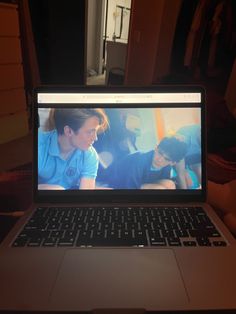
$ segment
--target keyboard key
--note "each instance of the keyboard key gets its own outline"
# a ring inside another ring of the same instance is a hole
[[[50,237],[55,238],[61,238],[63,236],[64,232],[65,231],[62,230],[58,231],[51,231]]]
[[[164,237],[168,237],[173,238],[174,236],[174,231],[172,230],[162,230],[162,236]]]
[[[152,246],[166,246],[167,244],[166,239],[164,238],[158,238],[154,239],[150,241]]]
[[[199,246],[211,246],[211,244],[208,238],[206,237],[197,237],[196,240]]]
[[[57,223],[52,223],[48,224],[47,229],[48,230],[56,230],[54,231],[60,230],[60,224],[56,222]]]
[[[93,239],[78,239],[76,245],[80,247],[86,246],[90,247],[107,246],[111,247],[122,246],[146,246],[147,244],[147,242],[141,241],[137,241],[133,239],[121,239],[117,238],[111,239],[99,238],[95,238]]]
[[[52,247],[56,246],[57,238],[48,238],[43,241],[43,246],[48,247]]]
[[[75,238],[71,238],[67,237],[69,238],[63,238],[59,239],[57,244],[59,245],[57,246],[73,246],[74,242],[75,242]]]
[[[40,246],[41,242],[42,242],[42,238],[40,237],[38,238],[31,238],[28,243],[27,246],[35,247]]]
[[[179,238],[168,238],[167,240],[169,245],[172,246],[181,246],[181,243]]]
[[[220,233],[214,228],[208,228],[206,229],[195,229],[189,230],[189,232],[190,236],[195,237],[220,237]]]
[[[216,246],[227,246],[227,243],[224,241],[213,241],[213,245]]]
[[[190,246],[194,247],[197,246],[197,242],[195,241],[183,241],[183,245],[186,246]]]
[[[18,238],[14,241],[13,246],[14,247],[24,247],[26,244],[28,240],[27,238]]]
[[[177,237],[189,237],[189,235],[187,231],[185,230],[175,230],[175,233]]]

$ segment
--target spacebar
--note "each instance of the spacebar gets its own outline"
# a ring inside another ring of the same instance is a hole
[[[91,247],[103,246],[145,246],[147,245],[147,241],[144,239],[139,239],[125,238],[127,239],[116,238],[110,239],[112,238],[106,239],[108,238],[95,238],[93,239],[78,239],[76,245],[79,246],[93,246]]]

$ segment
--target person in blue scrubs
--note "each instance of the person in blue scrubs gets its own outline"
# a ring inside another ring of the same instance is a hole
[[[48,190],[69,189],[94,189],[98,166],[98,155],[92,144],[97,140],[97,133],[105,130],[108,123],[106,115],[102,109],[92,108],[62,108],[50,110],[53,114],[53,120],[55,127],[53,130],[46,132],[39,130],[38,135],[38,189]]]

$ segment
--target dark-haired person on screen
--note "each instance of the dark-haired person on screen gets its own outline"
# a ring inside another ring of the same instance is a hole
[[[173,167],[184,158],[187,150],[187,144],[182,139],[175,136],[163,138],[155,148],[156,149],[146,152],[136,152],[128,155],[107,169],[107,182],[109,186],[115,189],[175,189],[176,185],[171,174]]]

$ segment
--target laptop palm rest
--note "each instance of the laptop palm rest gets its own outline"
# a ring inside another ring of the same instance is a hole
[[[162,309],[181,306],[188,303],[188,300],[180,273],[173,251],[169,249],[130,249],[95,248],[91,249],[68,250],[65,255],[51,297],[50,302],[53,309],[82,310],[117,308]]]

